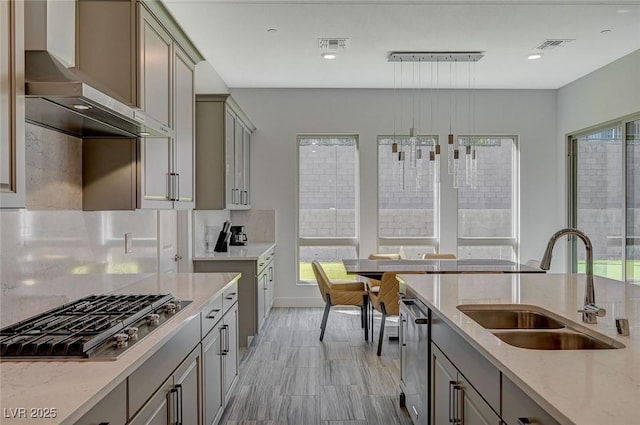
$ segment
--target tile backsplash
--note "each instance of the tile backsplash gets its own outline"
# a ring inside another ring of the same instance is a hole
[[[5,325],[87,295],[111,291],[136,281],[158,269],[157,236],[158,211],[153,210],[94,212],[72,211],[41,211],[20,210],[0,212],[0,233],[2,238],[0,248],[0,323]],[[124,233],[133,233],[133,249],[131,253],[124,254]]]

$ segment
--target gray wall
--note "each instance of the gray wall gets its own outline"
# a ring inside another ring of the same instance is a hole
[[[360,181],[359,208],[360,257],[376,250],[377,172],[377,136],[393,133],[393,90],[375,89],[232,89],[231,93],[258,128],[252,137],[251,164],[252,208],[277,209],[278,282],[276,286],[276,304],[281,305],[314,305],[320,302],[316,288],[296,285],[296,196],[297,158],[296,137],[300,134],[357,134],[359,138]],[[540,258],[549,235],[558,229],[558,221],[553,213],[561,208],[557,207],[559,185],[555,157],[557,143],[556,132],[556,90],[476,90],[475,132],[481,134],[502,134],[519,136],[521,161],[520,169],[521,183],[521,259]],[[449,124],[449,105],[441,104],[436,119],[438,124],[436,130],[441,140],[446,140]],[[453,252],[456,245],[455,232],[448,232],[441,242],[441,251]],[[455,229],[457,225],[457,214],[442,214],[441,223],[442,229]],[[446,211],[456,211],[457,196],[443,195],[441,201]],[[449,98],[448,90],[440,90],[441,99]],[[409,116],[406,123],[397,123],[398,128],[409,128]],[[452,184],[446,175],[442,181],[443,186]],[[467,123],[460,121],[459,128],[468,128]],[[464,89],[456,92],[466,100]]]

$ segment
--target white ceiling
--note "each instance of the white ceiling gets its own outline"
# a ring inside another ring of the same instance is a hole
[[[568,0],[562,1],[492,0],[443,1],[357,0],[344,1],[266,0],[163,0],[180,25],[229,87],[381,88],[419,86],[497,88],[556,89],[640,48],[640,1],[590,1]],[[396,64],[386,61],[391,51],[483,51],[485,55],[471,70],[467,64]],[[348,48],[337,52],[339,57],[331,62],[320,57],[318,38],[348,38]],[[546,51],[541,59],[533,61],[526,58],[544,39],[576,39],[566,46]]]

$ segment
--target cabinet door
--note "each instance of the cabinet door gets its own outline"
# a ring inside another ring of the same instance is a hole
[[[173,385],[173,377],[169,377],[161,386],[129,423],[129,425],[165,425],[175,423],[175,407],[178,401],[177,392]]]
[[[251,134],[246,127],[244,129],[243,144],[243,165],[244,177],[243,196],[242,200],[245,207],[250,207],[251,203],[251,199],[250,196],[251,192],[250,187],[250,144]]]
[[[235,385],[238,378],[238,365],[239,361],[238,350],[238,305],[236,302],[227,312],[224,317],[224,322],[226,326],[225,333],[226,339],[226,354],[224,357],[224,382],[225,406],[228,402],[231,394],[232,389]]]
[[[257,310],[258,326],[257,333],[259,333],[262,326],[263,325],[266,312],[266,295],[268,288],[268,274],[266,269],[259,274],[257,281]]]
[[[226,202],[227,208],[233,207],[236,202],[236,196],[237,188],[235,179],[236,175],[235,166],[235,144],[236,122],[236,116],[227,109],[225,113],[225,155],[226,159],[225,166],[225,182]]]
[[[25,156],[24,97],[24,58],[22,54],[16,54],[23,51],[24,2],[20,1],[0,1],[0,207],[9,208],[25,207]]]
[[[200,425],[200,384],[201,366],[200,347],[197,347],[178,369],[174,375],[175,388],[177,389],[177,393],[179,408],[177,412],[178,422],[182,425]]]
[[[150,116],[168,127],[173,128],[171,117],[172,105],[171,77],[172,73],[173,43],[170,36],[141,3],[138,3],[139,35],[139,99],[141,99],[141,108]]]
[[[455,395],[458,399],[455,403],[459,403],[462,422],[461,423],[465,425],[501,425],[502,422],[500,418],[481,397],[462,375],[458,374],[459,388]]]
[[[194,208],[195,179],[194,162],[194,148],[195,144],[194,129],[194,111],[195,107],[194,88],[194,65],[184,52],[180,48],[175,47],[174,75],[175,121],[174,119],[175,133],[173,163],[177,181],[176,184],[177,192],[175,196],[177,203],[173,205],[178,208]]]
[[[265,316],[268,316],[273,305],[274,299],[275,286],[274,273],[275,275],[274,268],[274,262],[273,259],[268,268],[268,284],[267,297],[265,311]]]
[[[166,138],[143,138],[139,140],[139,162],[138,177],[140,188],[138,208],[172,208],[172,202],[169,197],[172,177],[170,174],[171,164],[172,139]]]
[[[457,371],[447,358],[442,353],[435,344],[432,344],[431,368],[432,372],[431,393],[431,412],[433,424],[443,424],[456,423],[456,411],[458,406],[454,405],[455,399],[456,386],[458,386],[457,377]]]
[[[245,128],[241,121],[237,118],[236,122],[235,139],[235,157],[234,155],[235,179],[236,196],[235,203],[237,205],[244,205],[244,152],[244,136]]]
[[[221,320],[214,328],[204,340],[202,349],[203,353],[202,357],[203,363],[203,392],[204,414],[204,425],[211,425],[217,422],[221,415],[224,409],[223,390],[223,363],[222,358],[223,346],[222,327],[223,325]]]

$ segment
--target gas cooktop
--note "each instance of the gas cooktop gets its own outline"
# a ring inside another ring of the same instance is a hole
[[[64,305],[6,327],[0,330],[0,360],[75,360],[79,359],[100,360],[114,360],[125,351],[161,325],[172,318],[176,312],[191,302],[178,300],[169,294],[164,295],[92,295]]]

